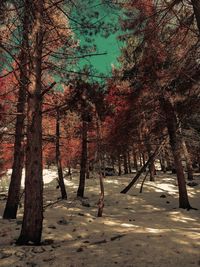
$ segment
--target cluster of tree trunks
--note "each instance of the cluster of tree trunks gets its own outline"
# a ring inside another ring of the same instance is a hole
[[[22,24],[22,38],[19,59],[19,90],[15,131],[14,158],[12,172],[7,201],[3,216],[4,219],[15,219],[20,199],[20,189],[22,173],[25,157],[25,191],[24,214],[21,232],[16,244],[25,245],[31,243],[40,245],[42,232],[43,214],[43,182],[42,167],[43,163],[42,154],[42,104],[43,106],[42,77],[43,49],[45,32],[44,27],[44,13],[45,5],[44,0],[32,1],[32,7],[35,10],[31,10],[29,0],[24,0],[24,6]],[[188,176],[188,180],[193,180],[193,173],[192,162],[188,150],[187,143],[182,136],[181,127],[177,113],[172,100],[167,96],[162,96],[159,100],[160,106],[165,117],[165,122],[168,132],[173,162],[171,161],[168,153],[162,143],[154,150],[150,143],[146,142],[146,151],[138,151],[133,150],[132,156],[133,166],[137,173],[130,183],[120,193],[127,193],[139,178],[144,171],[149,167],[150,180],[154,182],[155,168],[154,161],[160,151],[160,162],[163,173],[169,168],[175,170],[177,177],[179,192],[179,207],[185,209],[191,209],[188,197],[183,165],[182,164],[182,151],[185,158]],[[82,124],[82,150],[80,168],[80,179],[77,196],[83,198],[84,194],[86,174],[89,178],[88,151],[88,118],[87,110],[83,105]],[[61,191],[61,195],[63,199],[67,199],[67,194],[64,183],[60,147],[60,110],[57,108],[56,127],[56,161],[58,172],[58,181]],[[124,151],[120,148],[116,156],[116,160],[118,168],[118,174],[121,175],[123,170],[125,175],[132,172],[132,165],[130,153],[131,150],[126,147]],[[98,149],[99,156],[100,182],[100,196],[98,210],[98,216],[102,216],[104,204],[104,191],[102,169],[103,162],[101,148],[100,146]],[[200,0],[191,0],[198,28],[200,33]],[[100,144],[101,136],[98,124],[97,127],[97,138]],[[26,140],[24,137],[25,128],[24,124],[25,118],[27,119],[26,132]],[[145,159],[145,152],[148,154],[148,160]],[[141,168],[138,167],[139,160]],[[145,176],[142,185],[147,177]],[[155,21],[150,26],[155,25]],[[30,23],[30,16],[32,20]]]

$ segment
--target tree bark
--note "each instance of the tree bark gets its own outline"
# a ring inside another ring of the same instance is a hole
[[[134,168],[136,171],[137,173],[138,169],[137,156],[137,155],[134,151],[133,153],[133,158],[134,164]]]
[[[168,171],[172,171],[173,167],[174,169],[174,164],[172,159],[171,158],[170,151],[169,153],[169,148],[167,147],[168,148],[164,148],[164,156],[166,160],[167,170]]]
[[[160,159],[159,157],[160,163],[161,171],[165,173],[166,173],[167,169],[166,171],[166,163],[163,151],[160,153]]]
[[[155,181],[155,165],[153,160],[149,165],[150,181]],[[152,150],[151,143],[150,145],[147,139],[146,141],[145,141],[148,154],[149,158],[150,158],[153,152]]]
[[[79,197],[84,197],[85,182],[87,167],[87,140],[88,122],[84,120],[83,119],[82,128],[82,151],[80,168],[80,176],[79,185],[77,193],[78,198]]]
[[[103,213],[104,203],[104,190],[103,177],[102,172],[99,173],[100,189],[100,196],[98,204],[98,210],[97,217],[102,217]]]
[[[200,34],[200,1],[198,0],[191,0],[191,4],[192,2],[194,12],[196,19],[199,32]]]
[[[183,137],[182,138],[182,145],[184,156],[186,162],[187,172],[187,176],[188,180],[191,180],[189,181],[193,180],[193,170],[191,158],[189,153],[188,150],[186,143]]]
[[[118,154],[118,176],[121,176],[122,172],[121,167],[121,161],[120,154]]]
[[[125,152],[123,155],[124,172],[124,174],[128,174],[129,173],[128,168],[127,156]]]
[[[86,179],[90,179],[90,174],[89,161],[87,159],[86,172]]]
[[[25,188],[25,194],[24,213],[22,227],[20,235],[16,243],[20,245],[33,244],[38,245],[41,241],[42,230],[43,214],[43,190],[42,167],[42,99],[41,94],[42,84],[41,80],[42,72],[42,58],[43,36],[43,16],[44,4],[43,0],[34,1],[35,7],[35,12],[34,23],[32,31],[32,49],[31,53],[32,59],[32,64],[28,97],[27,104],[28,108],[27,113],[27,135],[26,158]]]
[[[128,170],[130,174],[132,172],[131,165],[130,153],[131,152],[127,151],[127,156],[128,166]]]
[[[24,10],[22,39],[21,50],[19,61],[21,67],[20,70],[19,89],[17,107],[17,112],[18,114],[16,118],[15,132],[14,155],[11,178],[9,188],[7,201],[3,216],[4,219],[16,219],[17,212],[20,199],[20,193],[22,173],[24,161],[24,147],[23,143],[24,137],[24,129],[25,109],[26,97],[27,83],[28,79],[27,78],[28,48],[28,7],[26,1]]]
[[[190,209],[191,207],[189,201],[187,192],[186,185],[183,168],[181,160],[181,156],[182,148],[180,132],[176,114],[173,106],[169,99],[165,97],[164,97],[160,99],[160,103],[165,113],[167,126],[169,135],[170,143],[172,150],[176,172],[178,182],[179,194],[179,207],[185,209]]]
[[[145,153],[142,153],[142,165],[145,165]]]
[[[56,161],[58,173],[58,181],[61,192],[61,195],[62,199],[67,199],[67,195],[65,187],[63,173],[61,160],[60,145],[60,113],[59,109],[57,109],[56,126]]]
[[[97,113],[96,115],[97,125],[97,153],[99,165],[99,173],[100,191],[100,195],[98,203],[98,210],[97,217],[102,217],[103,213],[104,203],[104,187],[103,178],[106,176],[102,174],[102,169],[105,169],[104,158],[102,154],[102,146],[101,141],[102,137],[101,132],[101,126],[99,121],[99,117]]]
[[[140,153],[139,156],[139,160],[140,164],[139,164],[141,168],[143,166],[142,155],[142,153]]]

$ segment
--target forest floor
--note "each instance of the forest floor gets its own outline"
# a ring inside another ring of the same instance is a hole
[[[139,193],[140,183],[132,189],[125,195],[119,193],[135,174],[118,177],[108,177],[104,178],[105,192],[105,206],[102,218],[96,218],[99,193],[99,179],[86,179],[85,200],[81,201],[76,198],[76,192],[78,181],[78,176],[73,176],[71,181],[68,177],[65,181],[69,195],[68,200],[57,200],[60,192],[56,187],[56,172],[45,170],[44,179],[45,184],[44,195],[44,201],[45,211],[44,215],[43,242],[41,246],[17,246],[13,243],[19,235],[21,227],[23,206],[19,211],[17,220],[3,220],[0,216],[0,267],[42,266],[69,267],[144,267],[181,267],[200,266],[200,177],[196,176],[195,181],[199,185],[188,188],[191,205],[199,210],[183,210],[178,208],[178,199],[177,184],[175,176],[170,174],[159,174],[156,178],[156,182],[146,182],[143,189],[143,194]],[[7,181],[0,180],[1,187],[0,215],[2,215],[5,203],[5,197]]]

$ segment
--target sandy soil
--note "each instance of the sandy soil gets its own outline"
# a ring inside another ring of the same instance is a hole
[[[140,183],[125,195],[118,193],[130,180],[133,175],[119,177],[108,177],[104,180],[105,186],[105,202],[104,215],[101,219],[96,217],[99,191],[99,179],[88,179],[85,194],[87,198],[82,202],[76,199],[77,177],[65,181],[69,196],[68,200],[56,202],[60,192],[56,187],[56,171],[45,171],[45,188],[44,193],[45,205],[43,237],[43,244],[37,247],[29,246],[18,247],[14,243],[20,232],[21,227],[23,207],[19,209],[18,220],[3,220],[0,216],[0,267],[40,266],[71,267],[111,267],[115,266],[122,267],[170,267],[192,267],[200,266],[200,186],[188,187],[191,205],[199,210],[192,210],[188,211],[178,209],[178,200],[176,178],[170,174],[158,175],[155,182],[145,182],[143,194],[139,193]],[[1,183],[0,215],[2,215],[5,202],[3,194],[7,187],[7,183],[4,179]],[[200,178],[197,176],[195,181],[200,184]]]

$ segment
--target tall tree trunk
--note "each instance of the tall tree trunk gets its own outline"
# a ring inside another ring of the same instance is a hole
[[[192,161],[189,153],[188,150],[186,143],[183,137],[182,140],[182,145],[184,156],[186,162],[187,172],[187,176],[188,180],[191,180],[189,181],[193,180],[193,172]]]
[[[191,0],[191,4],[192,2],[194,12],[196,19],[199,32],[200,34],[200,1],[198,0]]]
[[[106,170],[105,169],[104,158],[102,154],[102,144],[101,142],[102,138],[101,131],[101,127],[98,114],[96,114],[97,124],[97,151],[98,157],[99,169],[99,173],[100,191],[100,195],[98,203],[98,210],[97,217],[102,217],[103,213],[104,203],[104,187],[103,178],[105,177],[102,172],[102,169]]]
[[[24,161],[24,147],[23,143],[24,137],[25,101],[26,103],[27,78],[28,46],[28,7],[26,1],[25,2],[23,25],[22,40],[20,57],[19,58],[20,68],[19,91],[17,107],[17,112],[18,114],[16,118],[15,132],[14,155],[10,185],[9,186],[8,197],[6,205],[3,216],[4,219],[15,219],[17,214],[18,207],[20,199],[20,193],[22,173]]]
[[[43,36],[43,16],[44,4],[43,0],[34,1],[35,7],[35,11],[34,24],[31,37],[32,41],[32,66],[30,80],[28,99],[27,103],[28,107],[27,114],[27,135],[26,158],[25,188],[25,193],[24,214],[21,232],[16,244],[25,245],[30,243],[30,242],[36,245],[40,244],[42,232],[43,212],[43,190],[42,167],[42,99],[41,94],[42,84],[41,80],[42,72],[42,58]]]
[[[170,140],[170,143],[172,150],[176,172],[178,182],[179,194],[179,207],[185,209],[190,209],[191,207],[189,201],[187,192],[186,185],[183,168],[181,160],[181,156],[182,148],[180,132],[176,114],[173,106],[169,99],[165,97],[164,97],[160,99],[160,103],[165,113],[167,126]]]
[[[62,166],[61,160],[60,145],[60,113],[59,109],[57,109],[56,126],[56,161],[58,173],[58,181],[61,192],[61,195],[62,199],[67,199],[67,195],[64,182]]]
[[[79,185],[77,193],[78,198],[79,197],[84,197],[85,182],[87,167],[87,140],[88,122],[84,120],[83,119],[82,128],[82,151],[80,168],[80,176]]]

